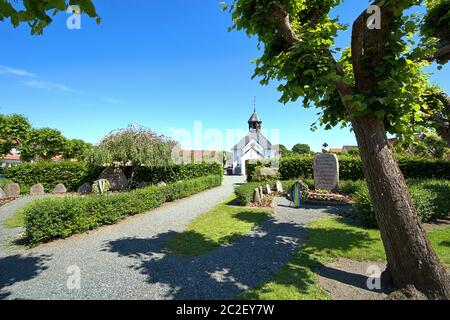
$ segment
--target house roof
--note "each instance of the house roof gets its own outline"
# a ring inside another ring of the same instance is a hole
[[[340,153],[344,150],[341,148],[330,148],[330,150],[328,151],[335,153]]]
[[[259,131],[250,131],[247,135],[238,142],[232,149],[233,150],[241,150],[253,139],[260,145],[265,149],[271,149],[272,145],[263,134]]]

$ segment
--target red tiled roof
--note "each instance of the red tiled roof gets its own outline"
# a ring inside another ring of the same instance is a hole
[[[14,160],[19,161],[20,159],[20,155],[18,154],[14,154],[10,153],[6,155],[7,156],[2,159],[5,160]]]

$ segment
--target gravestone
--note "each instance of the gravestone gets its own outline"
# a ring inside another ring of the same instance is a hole
[[[128,181],[125,175],[121,169],[122,168],[114,167],[108,167],[103,170],[99,177],[99,181],[101,179],[105,179],[109,181],[110,183],[110,190],[113,191],[118,191],[126,189],[128,186]]]
[[[279,181],[277,181],[276,184],[276,191],[279,192],[283,192],[283,186],[281,182]]]
[[[20,188],[19,184],[15,183],[7,183],[4,187],[4,192],[7,198],[8,197],[19,197],[20,195]]]
[[[339,163],[336,154],[322,153],[316,156],[314,160],[314,177],[315,189],[327,190],[329,191],[337,189],[339,182]]]
[[[91,184],[90,184],[86,182],[87,183],[82,184],[78,189],[78,193],[82,195],[84,195],[92,193],[92,188]]]
[[[136,187],[138,189],[142,189],[148,187],[148,183],[146,182],[139,182]]]
[[[262,186],[259,186],[259,191],[261,199],[263,196],[264,195]]]
[[[0,188],[0,199],[6,198],[6,195],[4,191],[2,191],[4,190]]]
[[[266,184],[265,189],[266,194],[271,194],[272,192],[271,193],[271,188],[269,184]]]
[[[261,200],[259,188],[255,188],[253,194],[253,202],[259,204],[260,204]]]
[[[66,186],[65,188],[64,184],[61,183],[56,185],[53,191],[53,193],[58,194],[65,194],[67,191]]]
[[[41,195],[45,194],[44,187],[41,183],[40,183],[33,185],[30,189],[30,195]]]
[[[159,187],[164,187],[168,185],[164,182],[160,182],[156,185]]]

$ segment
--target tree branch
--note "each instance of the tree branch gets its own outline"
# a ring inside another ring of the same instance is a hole
[[[450,60],[450,44],[448,45],[446,45],[436,50],[436,52],[432,55],[425,58],[426,61],[432,62],[436,61],[439,63],[444,63]]]

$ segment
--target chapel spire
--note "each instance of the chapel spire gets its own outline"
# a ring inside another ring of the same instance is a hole
[[[254,99],[254,109],[253,113],[250,118],[248,122],[249,126],[249,131],[257,131],[257,132],[261,130],[261,126],[262,122],[257,113],[256,112],[256,96]]]

